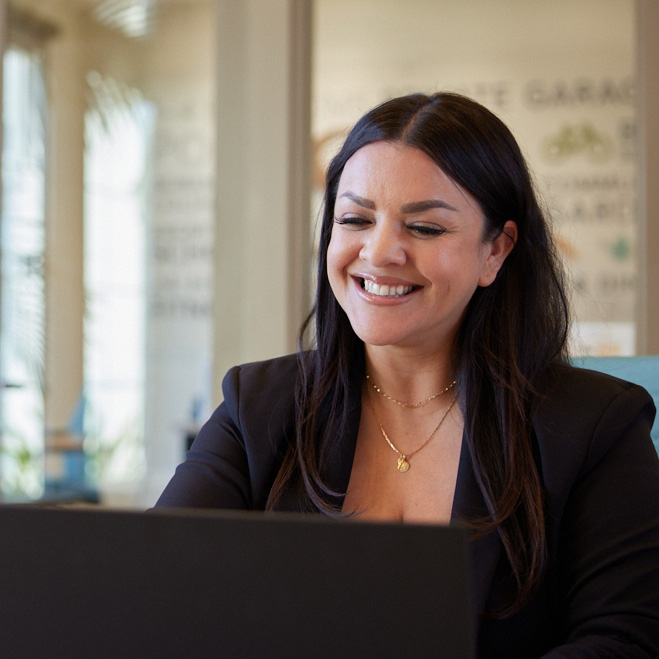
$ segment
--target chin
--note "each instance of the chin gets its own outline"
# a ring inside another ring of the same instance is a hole
[[[374,346],[385,346],[397,344],[405,338],[399,334],[394,334],[389,332],[385,332],[374,330],[362,330],[358,328],[357,330],[353,329],[358,337],[364,344]]]

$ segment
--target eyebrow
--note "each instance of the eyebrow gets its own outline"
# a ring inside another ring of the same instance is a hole
[[[362,197],[350,191],[346,191],[346,192],[340,195],[340,198],[347,198],[359,205],[365,208],[373,210],[375,209],[375,203],[372,201]]]
[[[436,208],[445,209],[453,211],[457,211],[457,209],[443,200],[426,200],[404,204],[401,209],[405,213],[417,213]]]
[[[443,200],[435,199],[406,203],[401,207],[401,211],[405,213],[418,213],[437,208],[457,211],[457,209]],[[360,196],[350,191],[347,191],[339,197],[344,197],[365,208],[375,210],[375,204],[373,201]]]

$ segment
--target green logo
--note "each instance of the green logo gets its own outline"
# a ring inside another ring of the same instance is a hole
[[[598,131],[592,124],[584,123],[577,125],[566,125],[555,135],[545,139],[542,145],[542,153],[549,162],[558,163],[577,156],[583,156],[591,163],[603,163],[609,161],[614,154],[614,142],[606,133]]]

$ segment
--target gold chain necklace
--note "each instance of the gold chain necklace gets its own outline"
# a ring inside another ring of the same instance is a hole
[[[378,393],[387,399],[405,408],[411,409],[420,407],[428,403],[443,394],[447,392],[455,386],[457,380],[453,380],[447,387],[430,397],[416,403],[408,403],[397,400],[383,391],[376,383],[371,380],[370,375],[366,373],[367,386],[371,387]]]
[[[409,458],[413,455],[418,452],[426,446],[437,432],[448,415],[456,401],[456,397],[454,397],[450,404],[437,425],[425,441],[417,448],[413,451],[407,454],[403,454],[392,442],[389,438],[376,412],[371,389],[367,385],[367,391],[370,404],[377,423],[384,438],[393,451],[399,455],[397,462],[397,468],[400,472],[404,472],[408,471],[410,467]]]

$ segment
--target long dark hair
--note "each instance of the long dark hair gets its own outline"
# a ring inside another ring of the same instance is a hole
[[[391,141],[418,148],[427,154],[447,175],[475,197],[485,217],[485,239],[495,239],[508,219],[517,222],[518,232],[516,244],[491,286],[478,288],[468,306],[455,346],[455,365],[466,436],[476,478],[489,510],[486,518],[467,520],[481,534],[496,530],[502,540],[516,584],[516,598],[508,613],[521,608],[538,586],[546,566],[546,543],[542,485],[536,461],[531,423],[533,408],[542,393],[542,380],[552,363],[565,358],[568,327],[568,308],[559,261],[524,158],[511,132],[492,112],[468,98],[447,92],[429,96],[417,94],[390,100],[371,110],[356,124],[327,170],[324,211],[319,246],[317,292],[314,308],[301,331],[301,338],[311,321],[315,321],[315,350],[300,353],[301,376],[297,394],[297,444],[291,445],[272,491],[268,507],[275,507],[285,488],[295,481],[302,486],[307,509],[338,515],[337,498],[345,493],[333,491],[322,478],[324,457],[334,441],[348,431],[351,373],[364,348],[332,293],[327,274],[326,257],[331,234],[338,184],[346,162],[361,147],[379,141]]]

